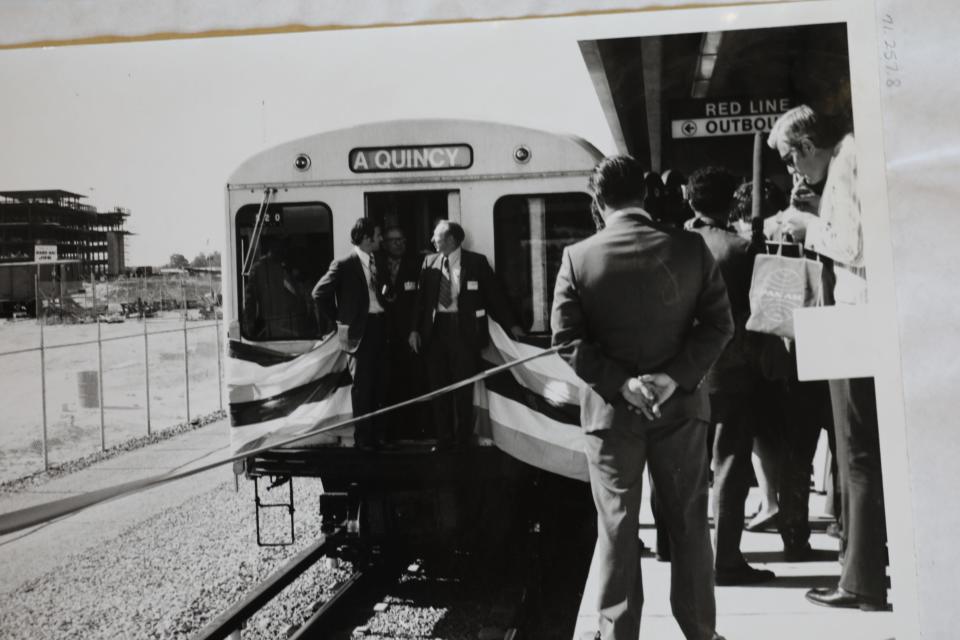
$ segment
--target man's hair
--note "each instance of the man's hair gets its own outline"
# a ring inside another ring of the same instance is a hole
[[[447,220],[442,220],[437,223],[437,228],[444,228],[443,232],[451,237],[457,245],[458,247],[461,246],[465,238],[465,232],[462,226],[458,223]]]
[[[589,188],[600,208],[606,207],[617,208],[632,203],[642,204],[645,196],[644,175],[645,171],[638,161],[629,155],[608,156],[597,164],[589,180]]]
[[[668,169],[661,175],[665,190],[669,193],[679,193],[686,182],[684,175],[675,169]]]
[[[761,216],[767,218],[776,214],[787,207],[787,199],[785,194],[776,184],[769,180],[764,180],[762,185]],[[733,196],[734,202],[730,218],[734,220],[750,220],[752,213],[752,198],[753,182],[746,182],[737,188]]]
[[[721,168],[711,166],[697,170],[690,176],[687,186],[687,198],[693,210],[710,217],[719,222],[725,223],[729,218],[733,202],[733,195],[739,183],[739,179],[729,172]]]
[[[831,117],[818,113],[807,105],[800,105],[790,110],[779,117],[771,129],[767,142],[770,148],[776,149],[778,143],[782,142],[792,148],[799,148],[802,138],[808,138],[816,148],[831,148],[841,140],[846,132],[839,122],[839,118]]]
[[[365,238],[373,238],[375,234],[376,230],[379,226],[375,221],[370,218],[362,217],[356,221],[352,228],[350,233],[351,243],[356,246],[359,246]]]

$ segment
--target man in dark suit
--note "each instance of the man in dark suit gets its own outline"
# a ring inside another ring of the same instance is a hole
[[[598,638],[637,640],[643,599],[638,538],[643,468],[648,461],[671,542],[671,605],[676,620],[688,640],[710,640],[716,637],[712,554],[707,517],[708,471],[706,456],[709,404],[700,382],[733,334],[731,312],[721,274],[701,237],[659,225],[643,209],[643,168],[629,155],[601,160],[589,184],[606,227],[593,236],[565,249],[555,289],[551,322],[554,344],[566,345],[561,354],[588,386],[581,398],[581,414],[593,496],[598,513],[598,535],[593,568],[599,577],[596,605],[599,619]]]
[[[421,262],[420,257],[408,254],[405,233],[399,226],[387,227],[383,234],[385,276],[382,289],[384,298],[388,331],[388,358],[391,371],[387,403],[392,405],[422,394],[424,390],[424,375],[422,358],[409,349],[408,338],[412,322],[413,305],[416,298]],[[402,439],[407,438],[423,438],[424,421],[419,415],[423,406],[418,404],[400,409],[387,416],[391,436]]]
[[[387,341],[387,328],[384,311],[386,303],[382,295],[381,275],[385,270],[382,260],[375,257],[381,241],[381,230],[370,218],[360,218],[351,229],[351,239],[354,249],[349,255],[333,261],[327,272],[314,287],[312,296],[321,314],[336,324],[342,348],[351,355],[350,370],[353,379],[351,395],[354,415],[359,416],[385,406],[389,369],[383,362]],[[376,448],[384,444],[381,419],[375,418],[355,423],[355,444],[361,448]]]
[[[443,220],[436,225],[432,240],[438,252],[427,256],[423,261],[413,313],[413,329],[408,338],[409,344],[414,353],[424,352],[430,389],[437,389],[473,375],[479,371],[480,350],[489,342],[487,314],[517,337],[524,333],[516,324],[507,300],[485,256],[461,248],[466,233],[458,223]],[[435,399],[432,405],[440,446],[447,447],[466,444],[473,432],[472,388],[467,387]]]
[[[750,243],[728,228],[728,220],[738,182],[735,176],[720,168],[709,167],[695,171],[691,176],[686,191],[690,206],[695,215],[690,224],[691,230],[701,236],[714,258],[726,285],[735,327],[735,335],[704,380],[704,386],[710,397],[711,419],[716,429],[713,444],[714,481],[713,486],[713,510],[715,521],[716,585],[734,585],[764,582],[775,578],[773,571],[753,568],[745,560],[740,550],[744,521],[744,508],[750,485],[752,448],[760,417],[757,396],[764,391],[755,345],[757,335],[747,331],[745,326],[750,313],[749,294],[754,258]]]

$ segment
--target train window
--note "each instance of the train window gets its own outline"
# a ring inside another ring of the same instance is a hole
[[[246,339],[262,341],[277,340],[315,339],[329,328],[322,326],[311,297],[312,288],[328,268],[333,257],[332,214],[328,206],[319,202],[305,203],[274,203],[269,206],[258,246],[254,247],[255,257],[249,276],[242,277],[243,259],[249,249],[260,205],[252,204],[240,208],[236,214],[237,244],[236,250],[239,290],[241,335]]]
[[[554,285],[560,265],[563,248],[593,234],[595,229],[590,210],[591,199],[586,193],[564,193],[560,194],[512,195],[501,197],[494,205],[495,260],[497,272],[506,289],[509,298],[523,325],[535,334],[549,332],[549,321]]]
[[[431,241],[433,228],[440,219],[448,219],[452,209],[451,200],[456,201],[457,191],[402,191],[398,192],[371,192],[365,194],[366,214],[380,224],[384,231],[391,227],[400,227],[406,237],[407,252],[413,255],[429,253],[434,250]]]

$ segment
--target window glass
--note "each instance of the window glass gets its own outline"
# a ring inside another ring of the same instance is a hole
[[[532,333],[550,333],[549,320],[555,281],[559,270],[563,247],[594,234],[595,228],[590,210],[591,199],[586,193],[564,193],[559,194],[510,195],[499,198],[494,207],[495,261],[498,275],[504,285],[514,310],[519,314],[522,325]]]
[[[244,260],[249,249],[260,205],[252,204],[240,208],[236,215],[237,243],[236,249],[239,290],[241,335],[247,339],[260,341],[277,340],[315,339],[330,329],[322,325],[311,297],[312,288],[328,268],[333,258],[332,215],[328,205],[315,203],[275,203],[268,206],[267,220],[262,229],[259,243],[254,249],[253,267],[246,278],[242,273]]]

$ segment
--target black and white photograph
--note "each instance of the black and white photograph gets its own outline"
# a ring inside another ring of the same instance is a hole
[[[903,405],[884,167],[875,29],[866,1],[775,5],[93,43],[0,50],[0,381],[10,398],[0,428],[0,632],[3,638],[568,638],[581,639],[913,638],[918,605]]]

